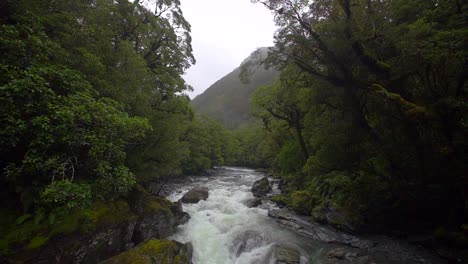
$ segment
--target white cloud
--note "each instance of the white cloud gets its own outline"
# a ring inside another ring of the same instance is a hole
[[[195,90],[188,95],[192,98],[201,93],[216,81],[240,65],[243,59],[250,55],[257,47],[273,46],[273,35],[276,28],[273,21],[273,16],[266,8],[259,4],[253,4],[248,0],[181,0],[181,4],[184,17],[188,20],[192,27],[192,45],[197,63],[188,70],[184,78]]]

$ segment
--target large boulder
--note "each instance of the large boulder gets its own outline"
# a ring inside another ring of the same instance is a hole
[[[195,187],[186,193],[181,199],[182,203],[197,203],[201,200],[206,200],[209,196],[209,192],[208,188],[204,187]]]
[[[188,221],[189,217],[187,213],[183,212],[181,206],[175,204],[164,198],[151,195],[147,192],[141,186],[137,186],[129,195],[128,201],[131,208],[138,216],[138,221],[136,225],[132,239],[132,241],[136,244],[151,238],[166,238],[175,232],[177,226],[185,223]]]
[[[257,231],[253,230],[247,230],[234,238],[232,246],[232,252],[235,252],[236,256],[240,256],[241,254],[245,252],[249,252],[263,244],[265,240],[263,234]]]
[[[270,185],[269,181],[267,177],[263,177],[263,178],[257,181],[255,181],[251,189],[252,192],[255,197],[263,197],[267,195],[272,189]]]
[[[104,261],[100,264],[131,264],[135,263],[144,264],[165,263],[178,264],[191,264],[191,254],[190,249],[187,245],[175,241],[163,240],[149,240],[133,248],[118,255]]]
[[[299,251],[295,248],[288,245],[280,244],[278,244],[274,246],[273,250],[273,254],[275,262],[273,263],[278,264],[300,264],[300,259],[301,255]]]
[[[259,206],[262,204],[262,200],[259,198],[252,198],[254,199],[250,199],[245,202],[246,206],[250,208],[258,207]]]

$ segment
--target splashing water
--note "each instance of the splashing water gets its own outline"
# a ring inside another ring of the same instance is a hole
[[[285,229],[268,216],[268,209],[275,206],[271,203],[267,203],[258,208],[248,208],[244,203],[254,197],[250,190],[254,181],[260,179],[263,175],[252,170],[248,169],[224,167],[215,177],[198,177],[190,184],[181,187],[167,198],[172,201],[178,201],[187,191],[196,186],[204,186],[209,188],[209,198],[196,204],[184,204],[183,209],[190,214],[191,218],[188,223],[179,227],[178,232],[170,238],[184,243],[191,242],[194,248],[193,260],[194,264],[225,264],[274,263],[275,260],[272,253],[273,245],[278,244],[286,244],[295,248],[301,253],[301,264],[310,263],[321,263],[316,257],[326,246],[318,242],[309,240]]]

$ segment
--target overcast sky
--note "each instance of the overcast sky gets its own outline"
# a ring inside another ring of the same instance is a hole
[[[181,0],[181,5],[184,16],[192,26],[192,45],[197,63],[188,70],[184,78],[195,90],[188,95],[192,98],[206,90],[210,85],[230,72],[234,69],[257,48],[269,46],[273,46],[273,35],[275,31],[275,26],[273,20],[273,16],[266,8],[259,4],[253,4],[248,0]]]

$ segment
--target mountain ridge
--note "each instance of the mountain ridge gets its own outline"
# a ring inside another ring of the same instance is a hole
[[[213,84],[201,94],[195,97],[191,102],[197,113],[203,114],[219,120],[227,127],[232,129],[237,128],[251,121],[250,113],[250,96],[259,87],[272,83],[278,74],[276,70],[272,69],[267,69],[260,63],[262,59],[266,58],[269,48],[263,47],[253,52],[236,68]],[[255,65],[259,66],[252,73],[248,82],[242,82],[239,76],[241,73],[242,66],[247,63],[251,63],[255,68]]]

